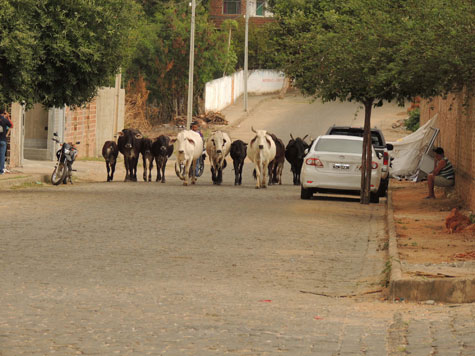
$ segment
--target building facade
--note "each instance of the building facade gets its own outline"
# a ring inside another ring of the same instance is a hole
[[[210,0],[210,17],[215,24],[219,27],[225,19],[237,19],[244,16],[246,13],[246,2],[249,2],[249,6],[250,22],[257,24],[262,24],[273,21],[273,14],[269,11],[265,0]]]

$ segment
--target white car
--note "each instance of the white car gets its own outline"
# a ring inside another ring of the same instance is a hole
[[[325,135],[319,137],[314,141],[305,157],[301,172],[301,199],[310,199],[314,193],[360,194],[361,186],[361,170],[362,160],[363,138],[354,136],[332,135]],[[370,201],[374,203],[379,203],[379,196],[378,191],[381,180],[381,174],[382,161],[376,154],[373,146],[372,149],[372,164]]]

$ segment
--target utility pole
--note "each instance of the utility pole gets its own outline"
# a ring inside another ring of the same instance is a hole
[[[245,112],[248,112],[248,47],[249,15],[249,1],[251,0],[246,0],[246,4],[245,25],[245,45],[244,72],[244,108]]]
[[[192,12],[191,19],[190,42],[189,70],[189,78],[188,97],[187,118],[186,129],[190,129],[191,124],[192,120],[193,100],[193,87],[194,65],[194,53],[195,31],[195,18],[196,0],[191,1]]]

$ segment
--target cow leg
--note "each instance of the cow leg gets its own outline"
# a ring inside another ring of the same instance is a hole
[[[110,180],[110,165],[109,161],[106,161],[107,177],[107,182],[111,181]]]
[[[217,184],[216,173],[216,171],[214,167],[214,163],[211,167],[212,179],[213,184]]]
[[[240,165],[239,172],[240,170],[239,181],[239,185],[243,184],[242,183],[242,175],[244,163],[244,158],[241,163],[240,161]]]
[[[266,171],[269,169],[269,165],[266,163],[262,163],[262,188],[267,188],[266,181]]]
[[[161,182],[164,183],[166,182],[165,173],[166,166],[167,160],[167,158],[164,158],[162,161],[162,178]]]
[[[162,180],[162,177],[160,173],[160,169],[162,168],[161,165],[160,157],[159,156],[155,156],[155,162],[157,165],[157,179],[154,181],[158,182],[161,178]]]
[[[192,167],[191,176],[191,184],[196,184],[197,179],[196,176],[196,169],[198,165],[198,160],[192,160],[191,169]]]
[[[268,181],[268,185],[272,185],[273,183],[273,162],[272,162],[268,165],[267,169],[269,178]]]
[[[151,182],[152,181],[152,177],[153,161],[153,157],[151,157],[153,156],[149,157],[149,169],[148,182]]]
[[[115,160],[110,164],[111,166],[111,170],[110,181],[113,181],[114,173],[115,173],[115,169],[117,161]]]
[[[217,167],[217,184],[220,185],[222,184],[222,179],[223,181],[222,177],[223,171],[223,166],[222,164],[218,166]]]
[[[283,164],[279,164],[278,169],[278,175],[277,173],[278,179],[278,184],[281,185],[282,185],[282,176],[283,168]]]
[[[256,189],[259,189],[261,185],[261,178],[260,163],[258,163],[255,165],[255,169],[256,185]]]
[[[144,154],[143,159],[143,179],[146,183],[147,179],[147,160]]]
[[[129,168],[130,164],[129,159],[128,157],[124,157],[124,162],[126,173],[125,180],[124,180],[125,182],[129,181],[130,178],[129,173]]]
[[[188,160],[185,164],[184,175],[184,180],[183,185],[187,186],[188,185],[189,175],[191,171],[189,170],[195,166],[192,163],[193,160],[189,161]]]

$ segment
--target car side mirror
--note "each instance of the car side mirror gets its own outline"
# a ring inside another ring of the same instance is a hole
[[[304,154],[307,155],[309,151],[309,148],[307,148],[304,150]]]
[[[388,143],[387,145],[386,143],[386,146],[389,151],[394,149],[394,146],[392,144]]]

